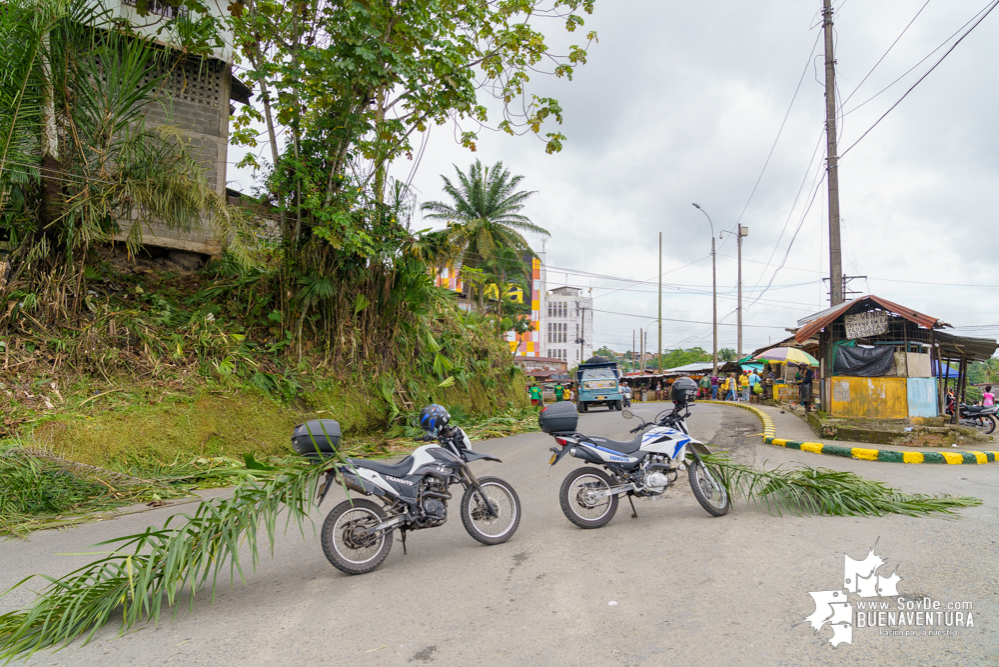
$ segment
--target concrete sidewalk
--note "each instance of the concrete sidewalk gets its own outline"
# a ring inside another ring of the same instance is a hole
[[[972,443],[964,444],[956,443],[957,447],[918,447],[888,444],[875,444],[823,438],[813,430],[811,426],[800,416],[789,410],[780,407],[764,405],[753,405],[765,412],[773,422],[776,430],[777,437],[785,440],[819,442],[826,444],[849,447],[873,448],[882,450],[887,449],[898,451],[920,452],[933,451],[980,451],[984,448],[992,449],[994,445],[987,443]]]
[[[984,464],[999,461],[999,452],[981,449],[981,445],[960,445],[949,447],[916,447],[897,445],[874,445],[867,443],[822,439],[802,418],[786,408],[737,402],[707,401],[718,405],[730,405],[755,412],[763,419],[763,443],[809,452],[864,460],[915,464],[926,463],[951,464]]]

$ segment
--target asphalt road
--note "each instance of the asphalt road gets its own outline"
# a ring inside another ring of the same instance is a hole
[[[192,609],[119,638],[115,625],[99,631],[92,642],[34,656],[31,665],[282,665],[286,664],[379,665],[433,664],[438,665],[994,665],[999,664],[997,513],[999,466],[912,466],[854,461],[761,445],[759,421],[749,412],[725,406],[698,405],[688,423],[694,436],[730,451],[735,459],[756,465],[792,462],[855,471],[909,492],[969,494],[985,499],[984,506],[963,511],[961,519],[892,517],[864,518],[774,516],[740,500],[726,517],[712,518],[696,502],[683,475],[662,500],[636,502],[639,518],[633,519],[625,501],[612,522],[599,530],[580,530],[564,519],[557,501],[558,485],[578,460],[566,457],[550,474],[546,465],[551,439],[539,433],[474,444],[477,450],[501,456],[504,464],[475,463],[477,474],[502,476],[516,486],[524,516],[516,535],[504,545],[486,547],[470,538],[455,515],[445,526],[409,534],[407,556],[397,542],[380,569],[364,576],[344,576],[326,561],[316,537],[291,532],[243,583],[220,591],[214,603],[200,596]],[[889,636],[874,628],[855,628],[851,644],[829,645],[830,625],[817,634],[803,620],[815,609],[808,592],[841,588],[845,554],[862,561],[873,545],[888,562],[878,573],[899,572],[901,596],[973,603],[974,625],[954,635]],[[28,541],[0,541],[0,584],[4,589],[34,571],[59,576],[89,559],[55,554],[86,551],[98,541],[160,525],[170,512],[163,509],[62,531],[39,532]],[[580,417],[580,431],[624,439],[629,425],[618,413],[593,412]],[[28,603],[32,594],[18,590],[0,601],[0,612]],[[651,417],[657,407],[643,404],[634,411]],[[343,498],[337,496],[323,506],[324,514]]]

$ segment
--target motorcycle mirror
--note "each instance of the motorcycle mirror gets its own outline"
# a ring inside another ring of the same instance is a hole
[[[622,416],[626,419],[631,419],[635,416],[634,415],[630,410],[623,410],[622,412]]]

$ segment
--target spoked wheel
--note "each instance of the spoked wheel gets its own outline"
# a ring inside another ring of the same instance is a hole
[[[730,508],[730,500],[727,492],[716,473],[711,472],[703,462],[694,460],[689,463],[688,472],[690,485],[696,498],[702,507],[713,516],[718,517],[727,514]]]
[[[987,415],[983,416],[980,416],[974,420],[974,427],[981,432],[985,434],[990,434],[996,429],[996,419],[991,415]]]
[[[371,531],[385,519],[385,513],[379,505],[366,499],[355,499],[342,502],[329,513],[322,527],[321,540],[324,552],[329,561],[338,569],[347,574],[362,574],[372,571],[382,563],[389,553],[392,543],[392,530],[375,535]]]
[[[598,528],[604,526],[612,519],[617,510],[618,500],[617,495],[607,495],[599,497],[600,492],[609,492],[613,483],[609,475],[598,469],[589,467],[582,467],[571,472],[563,481],[560,492],[560,504],[564,514],[572,523],[583,529]]]
[[[461,500],[461,514],[463,523],[468,533],[475,539],[484,544],[493,545],[505,542],[516,532],[521,516],[519,498],[513,488],[504,480],[494,477],[483,477],[478,480],[482,493],[472,485],[467,488]],[[491,506],[493,513],[488,510]]]

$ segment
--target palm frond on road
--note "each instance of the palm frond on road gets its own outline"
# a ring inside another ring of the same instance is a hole
[[[731,496],[743,496],[748,501],[766,506],[767,510],[781,515],[785,512],[797,516],[812,514],[835,516],[883,516],[889,514],[916,516],[935,514],[955,515],[958,509],[982,505],[981,499],[970,497],[935,496],[903,493],[881,482],[862,477],[854,473],[804,466],[788,469],[782,466],[769,470],[763,470],[736,463],[724,456],[714,455],[705,458],[705,462],[718,471]]]
[[[146,620],[157,620],[164,606],[173,607],[187,590],[192,604],[197,591],[207,586],[213,596],[220,575],[228,568],[230,579],[245,576],[238,549],[245,544],[251,551],[253,568],[258,563],[260,545],[265,541],[273,552],[280,514],[285,511],[284,530],[294,523],[301,532],[311,509],[321,468],[304,463],[271,469],[249,459],[253,467],[244,469],[244,478],[229,498],[203,502],[194,515],[176,514],[167,519],[162,528],[103,542],[95,546],[111,548],[107,555],[61,578],[44,577],[49,583],[30,607],[0,616],[0,661],[30,657],[35,651],[66,644],[83,635],[88,642],[120,607],[122,615],[122,631]],[[14,589],[30,581],[31,577],[16,584]]]

